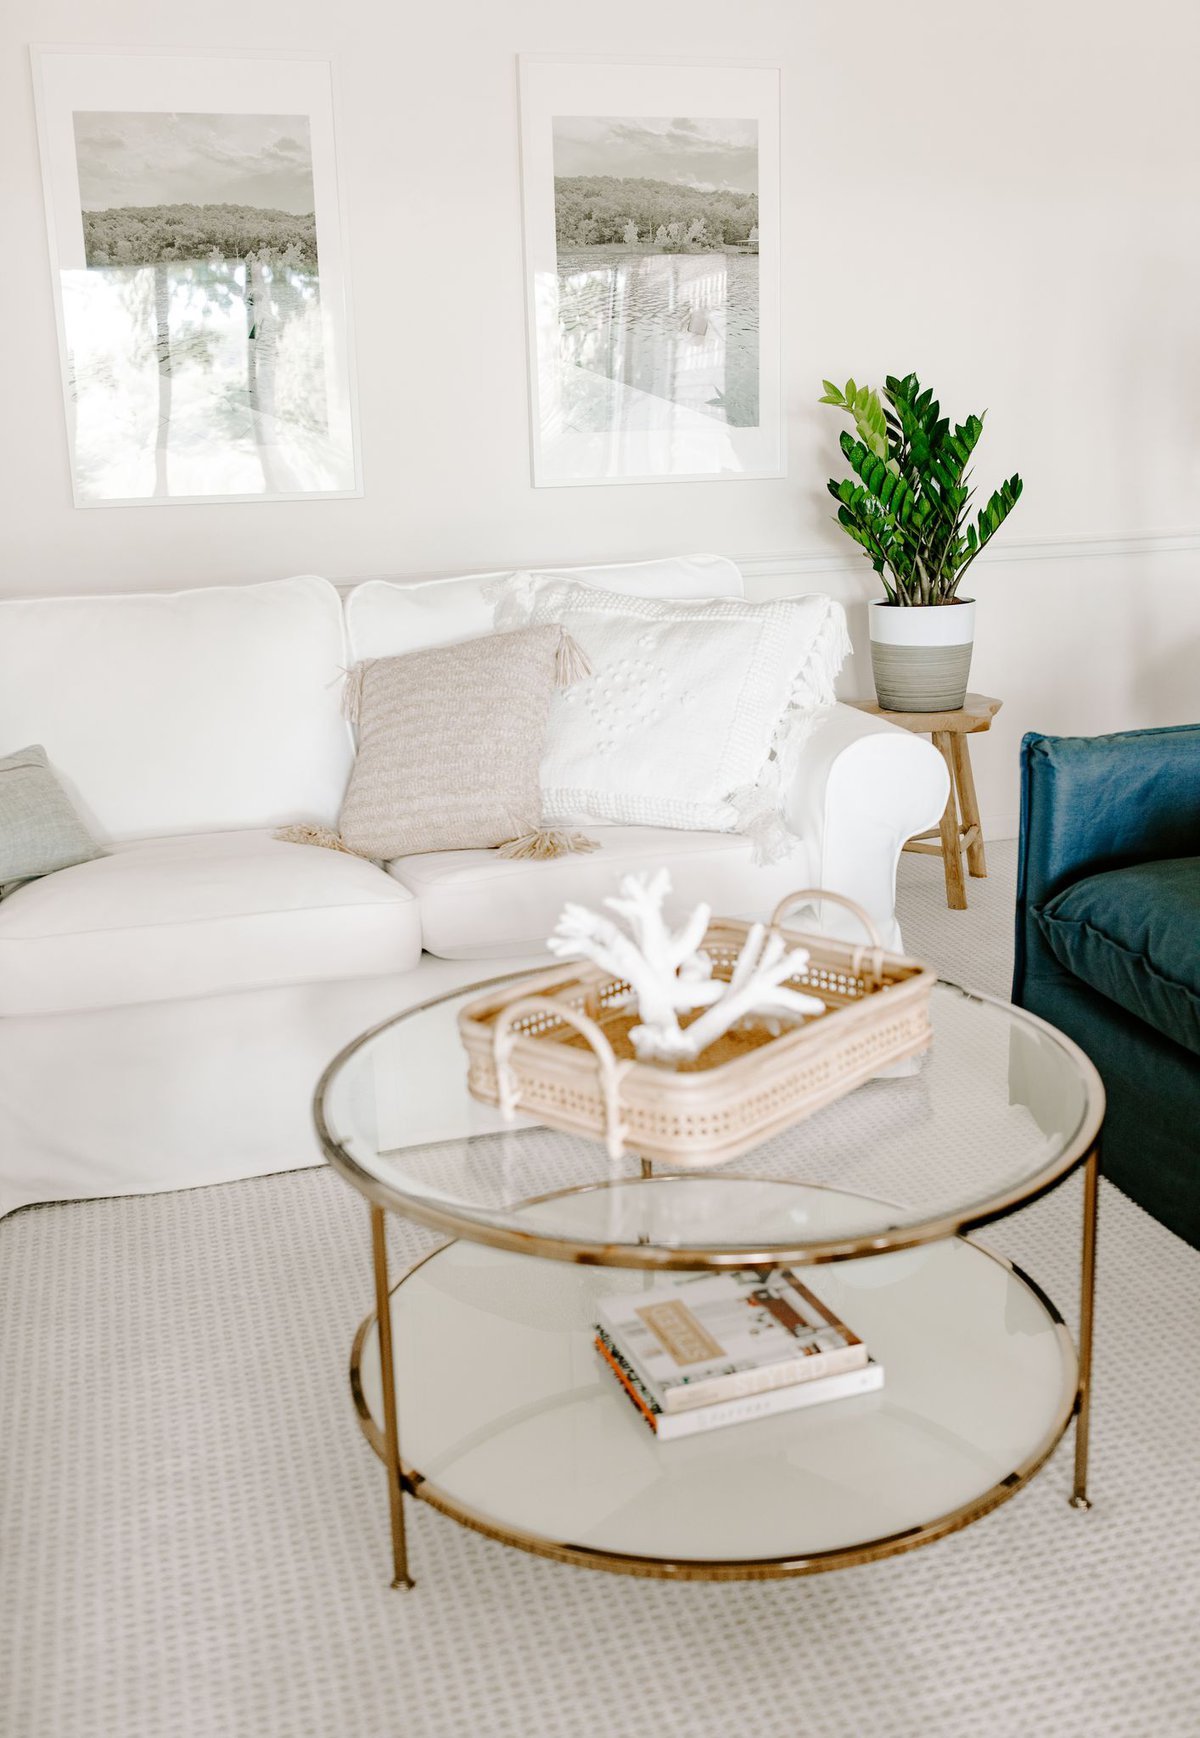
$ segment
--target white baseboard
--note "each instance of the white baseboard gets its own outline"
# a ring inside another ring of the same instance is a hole
[[[981,812],[981,822],[985,842],[1017,839],[1019,835],[1019,815],[1012,813],[990,813],[986,810]]]

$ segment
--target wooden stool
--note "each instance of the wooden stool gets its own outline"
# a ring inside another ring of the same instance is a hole
[[[943,856],[948,907],[966,910],[967,902],[962,857],[964,849],[970,876],[986,877],[986,859],[967,741],[968,735],[987,731],[1003,701],[976,694],[967,694],[962,709],[938,712],[890,712],[871,702],[851,702],[855,707],[917,734],[929,734],[946,761],[950,777],[950,792],[940,825],[907,841],[903,850]]]

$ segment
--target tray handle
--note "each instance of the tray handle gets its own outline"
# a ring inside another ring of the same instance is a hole
[[[866,931],[871,944],[870,955],[861,944],[855,948],[852,958],[852,970],[856,973],[863,971],[864,961],[869,961],[870,974],[875,986],[881,985],[883,978],[883,948],[877,927],[862,906],[842,894],[817,888],[810,888],[797,891],[786,896],[780,901],[772,915],[769,927],[777,930],[780,926],[782,917],[790,908],[800,903],[819,900],[836,902],[857,917]]]
[[[550,997],[532,996],[514,1001],[502,1009],[494,1023],[492,1042],[493,1058],[496,1070],[499,1108],[507,1121],[519,1106],[519,1089],[510,1059],[519,1035],[513,1031],[514,1021],[529,1013],[545,1013],[571,1026],[584,1037],[597,1058],[605,1109],[607,1154],[612,1163],[619,1162],[625,1155],[624,1141],[628,1131],[621,1120],[620,1083],[630,1064],[618,1061],[608,1040],[599,1025],[586,1014]]]

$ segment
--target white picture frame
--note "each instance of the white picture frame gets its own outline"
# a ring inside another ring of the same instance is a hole
[[[786,475],[781,356],[780,239],[780,68],[773,64],[559,57],[519,55],[521,154],[527,307],[532,482],[535,487],[777,478]],[[577,190],[598,174],[615,182],[593,208]],[[614,239],[624,205],[631,206],[621,243]],[[680,213],[675,237],[666,234],[672,211]],[[577,214],[599,209],[600,222]]]
[[[77,508],[350,498],[362,495],[347,246],[335,145],[332,65],[320,55],[37,47],[31,53],[72,490]]]

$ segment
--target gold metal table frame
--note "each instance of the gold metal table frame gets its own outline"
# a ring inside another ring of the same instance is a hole
[[[1101,1128],[1105,1093],[1093,1064],[1066,1035],[1022,1009],[1021,1020],[1050,1034],[1075,1060],[1087,1082],[1091,1113],[1064,1152],[1021,1186],[962,1214],[950,1213],[880,1234],[768,1249],[675,1249],[649,1245],[599,1245],[476,1220],[470,1215],[407,1197],[363,1168],[330,1133],[323,1106],[328,1085],[351,1056],[381,1032],[437,1005],[509,980],[509,974],[451,991],[383,1021],[347,1045],[323,1072],[314,1096],[314,1121],[328,1161],[369,1201],[375,1308],[358,1327],[350,1358],[351,1391],[363,1434],[385,1466],[391,1530],[393,1589],[412,1589],[403,1498],[418,1498],[472,1530],[552,1560],[634,1576],[678,1580],[763,1580],[817,1573],[894,1556],[958,1531],[995,1509],[1027,1484],[1050,1458],[1074,1418],[1074,1479],[1069,1504],[1080,1511],[1092,1508],[1087,1488],[1090,1422]],[[507,1527],[453,1499],[401,1459],[390,1298],[411,1275],[448,1246],[444,1243],[411,1267],[392,1288],[385,1235],[388,1209],[435,1230],[518,1253],[589,1265],[647,1269],[688,1270],[817,1265],[858,1259],[958,1237],[1001,1266],[1032,1292],[1053,1321],[1075,1379],[1066,1380],[1052,1425],[1036,1448],[1000,1480],[967,1504],[898,1533],[809,1555],[739,1560],[667,1559],[612,1552]],[[1043,1196],[1080,1168],[1084,1171],[1081,1253],[1080,1327],[1077,1347],[1052,1301],[1020,1267],[975,1242],[970,1234]],[[364,1397],[361,1369],[363,1347],[373,1322],[378,1322],[383,1429],[376,1424]],[[657,1172],[642,1159],[640,1180],[661,1182],[685,1175]],[[971,999],[1006,1008],[1002,1000],[970,991]],[[557,1194],[612,1186],[604,1181]],[[552,1196],[538,1196],[520,1205],[531,1206]]]

